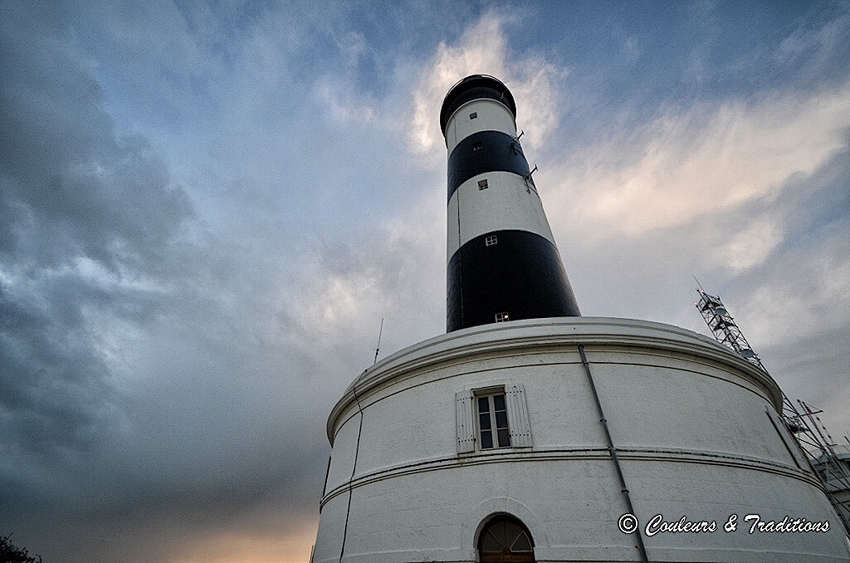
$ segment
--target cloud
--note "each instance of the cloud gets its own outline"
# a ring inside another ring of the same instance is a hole
[[[496,10],[486,12],[465,30],[457,45],[440,44],[433,60],[426,68],[415,91],[413,124],[408,133],[408,146],[412,152],[435,163],[444,156],[445,146],[437,117],[442,101],[452,85],[470,74],[489,74],[497,77],[507,85],[516,99],[519,114],[516,121],[528,132],[523,141],[535,149],[545,142],[559,122],[564,106],[557,94],[567,72],[547,62],[542,56],[531,54],[520,57],[510,51],[504,28],[511,20]]]
[[[850,313],[850,246],[847,235],[850,231],[850,225],[845,221],[819,231],[816,238],[811,238],[780,256],[770,264],[764,282],[750,297],[741,314],[749,319],[748,329],[759,341],[769,345],[792,341],[825,331],[829,331],[846,326]]]
[[[743,271],[763,263],[774,249],[780,244],[783,235],[782,227],[775,217],[761,217],[745,222],[741,230],[731,233],[727,240],[720,241],[709,263],[713,267],[724,266],[732,273]]]
[[[176,267],[172,244],[193,210],[185,192],[171,183],[165,165],[142,137],[118,138],[103,108],[103,93],[93,74],[94,65],[84,57],[68,32],[59,31],[49,16],[22,24],[13,13],[3,21],[1,63],[6,71],[0,94],[0,145],[0,217],[4,232],[0,247],[0,303],[4,321],[0,329],[0,363],[3,367],[0,419],[7,446],[26,458],[27,452],[47,456],[89,449],[115,420],[111,408],[114,392],[103,340],[103,326],[93,320],[113,316],[117,322],[146,323],[162,305],[161,288]]]
[[[838,75],[843,74],[835,71],[835,65],[843,65],[847,52],[847,32],[850,27],[850,10],[846,4],[840,3],[830,6],[824,6],[824,14],[830,16],[816,20],[819,27],[813,28],[803,25],[794,30],[782,39],[773,55],[776,61],[783,65],[799,64],[803,67],[802,75],[807,78],[823,73]]]
[[[39,521],[45,556],[128,561],[154,554],[163,561],[185,533],[193,537],[210,521],[221,528],[238,528],[240,519],[264,494],[294,505],[292,527],[311,521],[314,505],[281,487],[319,491],[325,455],[322,422],[307,406],[331,407],[309,356],[279,339],[289,321],[267,273],[258,278],[244,275],[269,264],[258,264],[256,252],[240,253],[240,242],[225,243],[227,233],[201,221],[186,190],[174,182],[162,156],[144,136],[122,137],[105,108],[105,97],[93,62],[87,58],[58,13],[22,14],[18,6],[4,5],[1,55],[5,72],[0,94],[0,142],[9,149],[0,153],[0,366],[0,513],[13,516],[27,534],[27,522]],[[163,531],[156,523],[170,521],[172,531]],[[290,375],[306,374],[294,384]]]
[[[425,305],[442,302],[445,264],[444,243],[445,237],[443,188],[424,191],[396,216],[368,229],[311,247],[312,258],[304,277],[304,290],[298,292],[294,308],[298,339],[302,346],[312,348],[324,361],[334,357],[346,359],[337,364],[335,376],[349,382],[357,374],[351,372],[351,366],[367,367],[376,344],[381,318],[385,319],[382,349],[384,355],[441,332],[444,324],[444,310]]]
[[[329,108],[334,119],[341,121],[355,121],[370,122],[375,120],[378,112],[375,101],[352,90],[352,85],[344,81],[334,80],[329,77],[326,77],[318,83],[316,95],[322,104]]]
[[[850,87],[844,87],[808,95],[788,93],[753,100],[724,102],[716,107],[699,106],[685,110],[665,109],[661,116],[635,131],[606,143],[590,146],[572,156],[567,163],[545,172],[546,183],[558,187],[550,205],[587,234],[596,237],[635,236],[654,229],[667,229],[694,221],[698,217],[733,209],[754,200],[775,198],[791,178],[811,174],[847,145],[847,130],[850,125]],[[761,225],[760,229],[776,241],[775,226]],[[738,236],[743,241],[748,235],[742,231]]]

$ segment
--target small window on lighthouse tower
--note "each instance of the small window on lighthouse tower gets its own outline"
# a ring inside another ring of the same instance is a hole
[[[490,235],[485,238],[485,246],[491,246],[497,244],[498,240],[496,235]]]
[[[482,149],[483,145],[483,142],[479,141],[473,143],[473,151],[477,151]]]
[[[508,312],[500,312],[502,313],[497,313],[495,316],[495,322],[504,322],[509,320],[509,316]]]
[[[471,119],[475,119],[479,116],[477,116],[477,112],[473,112],[469,114],[469,118]]]
[[[488,181],[485,179],[483,180],[478,181],[478,186],[479,190],[483,190],[488,188]]]

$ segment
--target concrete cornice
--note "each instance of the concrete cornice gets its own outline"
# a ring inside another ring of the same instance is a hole
[[[555,461],[600,460],[611,460],[610,453],[604,446],[594,447],[524,450],[496,450],[461,456],[445,456],[379,469],[356,477],[327,492],[320,502],[320,508],[333,498],[350,490],[379,481],[413,474],[454,469],[476,465],[511,463],[538,463]],[[823,485],[814,475],[800,470],[792,465],[775,462],[756,457],[717,452],[682,449],[645,448],[618,448],[618,455],[621,459],[648,462],[711,465],[766,472],[797,480],[822,489]]]
[[[777,410],[781,411],[782,395],[779,387],[770,375],[710,338],[676,326],[649,321],[603,317],[559,317],[495,323],[458,330],[423,341],[390,355],[366,370],[356,378],[332,410],[327,423],[328,436],[332,443],[337,418],[356,401],[355,394],[361,400],[376,390],[396,381],[414,376],[423,369],[440,364],[468,361],[470,357],[511,355],[517,351],[532,352],[536,349],[570,346],[601,346],[605,348],[642,348],[693,356],[726,366],[762,389]]]

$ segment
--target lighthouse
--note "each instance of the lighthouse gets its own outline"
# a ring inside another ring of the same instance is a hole
[[[688,561],[782,563],[850,562],[850,544],[816,474],[781,418],[782,392],[770,375],[715,340],[675,326],[642,320],[580,316],[516,131],[516,102],[507,87],[494,77],[473,74],[449,89],[439,116],[448,151],[447,332],[388,355],[356,377],[329,414],[326,430],[332,449],[319,506],[320,520],[312,563],[330,563],[661,562]]]
[[[449,90],[442,104],[440,123],[446,143],[448,155],[447,331],[496,322],[535,318],[581,316],[516,130],[516,105],[512,94],[502,82],[492,76],[474,75],[462,79]]]

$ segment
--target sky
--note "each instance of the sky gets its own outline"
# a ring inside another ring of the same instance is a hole
[[[445,332],[446,154],[439,126],[439,105],[450,86],[470,73],[487,73],[504,80],[516,99],[524,149],[583,315],[646,319],[710,334],[695,308],[697,282],[722,300],[785,394],[824,410],[820,417],[837,442],[850,433],[850,79],[850,2],[248,2],[0,0],[0,533],[51,563],[284,563],[308,561],[318,522],[318,504],[330,449],[325,431],[326,417],[349,383],[373,362],[382,321],[379,358]]]

